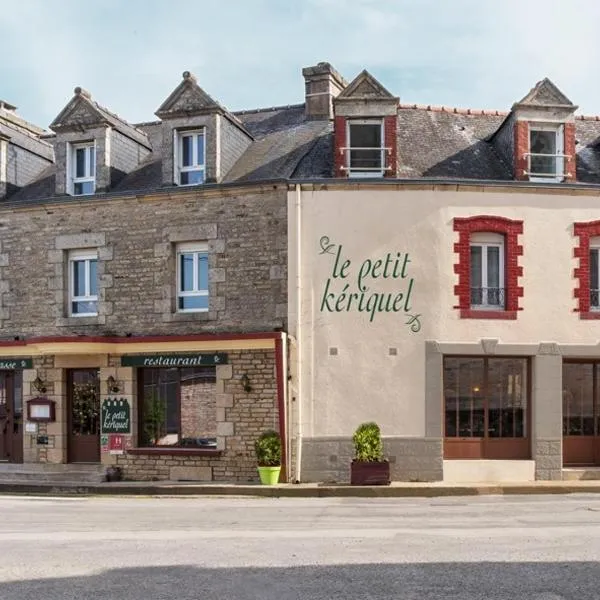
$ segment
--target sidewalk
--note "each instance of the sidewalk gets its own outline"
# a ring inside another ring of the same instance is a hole
[[[369,498],[469,496],[496,495],[567,494],[582,493],[600,493],[600,479],[589,481],[544,481],[525,483],[475,483],[455,484],[440,482],[423,483],[403,482],[395,482],[388,486],[355,486],[335,484],[281,484],[274,486],[262,486],[258,484],[235,484],[184,482],[133,482],[101,483],[9,481],[0,481],[0,494],[12,494],[62,496],[94,496],[232,496],[305,498],[314,497],[346,497]]]

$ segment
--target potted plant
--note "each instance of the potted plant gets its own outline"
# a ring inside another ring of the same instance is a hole
[[[361,423],[353,434],[354,458],[351,464],[351,485],[390,485],[390,473],[389,462],[383,457],[383,447],[380,429],[376,423],[372,422]]]
[[[279,434],[273,430],[268,430],[261,434],[255,443],[255,449],[260,479],[262,484],[269,485],[273,485],[278,483],[281,469],[281,442]]]

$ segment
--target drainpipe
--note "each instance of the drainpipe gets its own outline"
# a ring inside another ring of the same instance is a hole
[[[302,214],[301,207],[301,185],[297,183],[295,187],[296,195],[295,207],[296,235],[296,343],[297,380],[296,385],[297,426],[296,445],[296,469],[295,478],[297,482],[301,482],[302,464],[302,411],[303,399],[302,390],[303,368],[302,354],[303,350],[302,337],[301,313],[302,301],[302,257],[301,218]]]

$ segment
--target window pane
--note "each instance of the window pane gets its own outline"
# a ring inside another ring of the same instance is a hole
[[[72,434],[77,436],[80,435],[97,435],[100,431],[100,403],[99,372],[96,370],[78,370],[72,371],[71,390],[72,403],[71,420]]]
[[[487,394],[489,414],[488,419],[488,433],[489,437],[517,438],[526,436],[527,392],[527,359],[505,359],[495,358],[488,360],[488,383]]]
[[[350,151],[350,167],[354,169],[380,169],[383,167],[382,162],[382,151],[381,126],[378,124],[356,124],[350,126],[350,146],[353,150]],[[354,148],[364,148],[355,150]],[[369,150],[369,148],[374,148],[374,150]],[[372,173],[376,174],[376,170]]]
[[[181,141],[182,153],[181,160],[181,164],[183,167],[192,166],[193,154],[193,137],[188,135],[189,136],[182,136]]]
[[[598,249],[590,249],[590,302],[592,307],[600,307],[599,294],[599,288],[598,253]]]
[[[186,254],[180,254],[180,291],[194,291],[193,284],[193,270],[194,266],[193,263],[193,259],[194,255],[191,253]]]
[[[88,172],[90,177],[95,177],[95,148],[96,147],[92,146],[88,148],[89,164]]]
[[[88,181],[86,182],[78,182],[74,183],[74,195],[86,195],[93,194],[95,190],[94,189],[94,182]]]
[[[89,259],[89,271],[90,275],[89,288],[89,292],[91,296],[97,296],[97,259]]]
[[[88,314],[93,315],[97,314],[97,301],[75,301],[71,303],[71,311],[73,315],[82,314]]]
[[[199,290],[208,290],[208,253],[198,253],[198,286]]]
[[[191,185],[200,184],[204,183],[204,170],[197,170],[195,171],[187,171],[181,172],[180,177],[180,185]]]
[[[196,136],[197,154],[197,158],[196,165],[204,165],[204,136],[200,134]]]
[[[215,369],[211,368],[181,369],[180,374],[181,430],[181,445],[188,446],[195,446],[216,447],[216,386]]]
[[[179,310],[208,310],[209,299],[208,295],[203,295],[201,296],[187,296],[179,298]]]
[[[484,379],[484,359],[458,358],[445,358],[444,363],[444,383],[446,437],[484,437],[484,418],[483,401]]]
[[[557,151],[556,144],[556,132],[552,131],[540,131],[532,130],[530,140],[530,151],[533,155],[538,154],[546,154],[552,156],[531,156],[531,171],[532,175],[547,175],[551,176],[556,174],[556,160],[555,155]]]
[[[483,302],[482,277],[482,246],[470,246],[470,253],[471,267],[470,271],[471,301],[471,305],[481,305]]]
[[[85,296],[85,260],[77,260],[72,262],[73,280],[73,296],[78,297]]]
[[[563,434],[573,436],[594,435],[593,413],[593,364],[587,364],[563,363]]]
[[[75,152],[75,177],[77,178],[86,176],[85,169],[85,163],[86,155],[85,148],[77,148]]]

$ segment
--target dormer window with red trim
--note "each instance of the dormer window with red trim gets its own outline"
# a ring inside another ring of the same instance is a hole
[[[530,124],[529,129],[529,135],[528,172],[530,180],[552,182],[563,181],[565,177],[565,160],[566,156],[564,150],[564,125]]]
[[[347,121],[346,140],[348,145],[344,148],[346,156],[346,167],[349,177],[382,177],[387,167],[385,158],[386,148],[384,144],[384,128],[382,119],[352,119]]]

